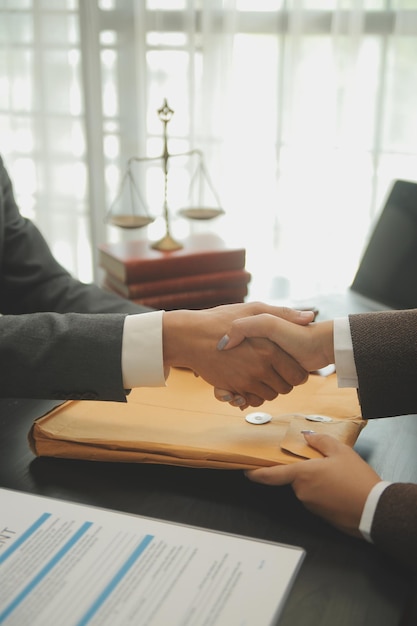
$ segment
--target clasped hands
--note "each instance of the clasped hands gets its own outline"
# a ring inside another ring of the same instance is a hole
[[[296,386],[306,382],[309,372],[331,362],[332,344],[328,348],[328,354],[316,354],[319,341],[316,336],[313,311],[300,311],[284,307],[273,306],[257,302],[221,306],[195,311],[185,310],[165,311],[163,319],[163,333],[164,365],[189,368],[213,386],[217,398],[228,401],[243,409],[249,406],[259,406],[266,400],[271,401],[280,394],[287,394]]]
[[[311,311],[297,311],[283,307],[279,314],[263,313],[248,317],[237,319],[232,322],[229,332],[222,337],[217,345],[217,350],[226,351],[235,348],[244,342],[256,338],[263,338],[273,342],[280,351],[280,361],[277,366],[279,375],[292,386],[288,391],[279,391],[287,394],[296,384],[300,384],[306,381],[309,373],[326,366],[334,362],[333,329],[333,322],[323,322],[319,324],[312,324],[315,314]],[[215,388],[216,398],[244,409],[252,403],[244,394],[231,393],[229,389]],[[304,370],[305,378],[297,382],[294,375],[297,365]]]
[[[299,361],[272,339],[253,329],[253,333],[235,340],[223,351],[217,349],[219,339],[227,332],[234,336],[234,325],[240,322],[261,319],[265,315],[275,320],[287,321],[290,326],[307,325],[314,320],[314,313],[310,311],[300,311],[253,302],[220,306],[196,311],[183,310],[164,312],[163,330],[164,366],[186,367],[204,379],[217,390],[226,390],[230,397],[243,398],[242,406],[259,406],[266,400],[273,400],[277,395],[289,393],[294,386],[304,383],[308,377],[308,371]]]

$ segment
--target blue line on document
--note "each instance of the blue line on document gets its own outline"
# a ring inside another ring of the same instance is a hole
[[[7,617],[18,607],[33,590],[70,550],[82,537],[92,525],[92,522],[85,522],[51,559],[26,586],[6,608],[0,614],[0,624],[4,622]]]
[[[51,515],[50,513],[44,513],[13,543],[10,547],[6,549],[4,553],[0,555],[0,565],[12,554],[42,525]]]
[[[106,586],[91,606],[77,624],[77,626],[86,626],[116,587],[148,546],[155,537],[152,535],[146,535],[139,545],[135,549],[118,571]]]

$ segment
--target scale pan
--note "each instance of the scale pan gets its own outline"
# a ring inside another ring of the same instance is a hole
[[[188,208],[179,209],[178,213],[184,217],[189,219],[202,220],[207,220],[212,219],[220,215],[224,214],[224,210],[220,208],[198,207],[188,207]]]
[[[130,229],[141,228],[146,226],[153,222],[154,218],[148,216],[132,215],[114,215],[110,217],[109,222],[113,225],[121,228]]]

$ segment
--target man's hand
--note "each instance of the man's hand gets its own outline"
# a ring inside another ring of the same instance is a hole
[[[274,343],[262,337],[255,337],[243,342],[233,350],[218,351],[217,346],[219,340],[230,328],[234,320],[266,313],[272,316],[284,318],[295,324],[309,324],[314,318],[314,312],[297,311],[284,307],[277,307],[255,302],[221,306],[197,311],[182,310],[165,312],[163,319],[163,332],[164,362],[165,366],[188,367],[216,388],[225,389],[230,393],[244,398],[246,405],[259,406],[265,400],[271,400],[281,393],[285,394],[290,392],[293,386],[301,384],[307,379],[308,373],[296,360]]]
[[[323,454],[325,458],[301,461],[293,464],[276,466],[245,472],[251,481],[272,485],[291,485],[297,497],[307,508],[347,534],[360,537],[359,525],[366,499],[373,486],[381,480],[371,467],[351,448],[328,435],[305,433],[305,438],[308,444]]]

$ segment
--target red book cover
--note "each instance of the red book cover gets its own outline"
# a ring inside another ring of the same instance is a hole
[[[246,252],[244,248],[232,248],[226,245],[223,239],[212,233],[192,234],[181,242],[184,247],[178,250],[170,251],[161,251],[153,249],[149,240],[141,240],[101,244],[99,248],[99,263],[101,267],[124,283],[128,284],[136,282],[165,279],[180,276],[186,276],[240,269],[244,268]]]
[[[196,290],[219,288],[225,289],[227,288],[234,289],[247,286],[251,279],[251,274],[243,268],[236,270],[226,270],[222,272],[214,272],[184,276],[177,276],[160,280],[152,280],[126,284],[110,273],[106,273],[104,280],[104,285],[112,290],[129,299],[141,298],[158,295],[164,295],[181,292],[188,292]]]
[[[230,304],[244,301],[247,291],[247,287],[241,287],[236,289],[203,289],[198,291],[182,292],[164,295],[158,295],[132,300],[136,303],[151,307],[157,309],[171,310],[176,309],[199,309],[208,308],[224,304]]]

